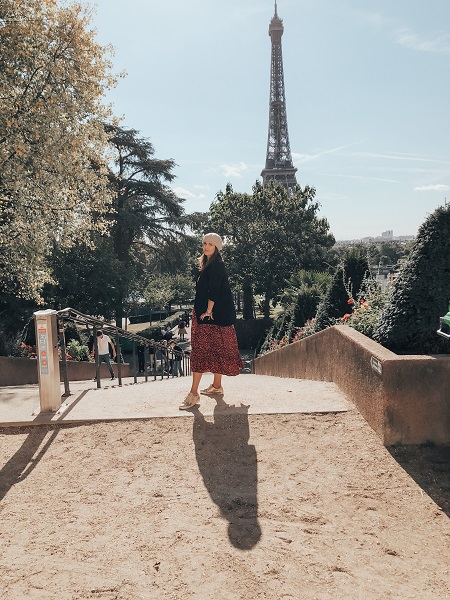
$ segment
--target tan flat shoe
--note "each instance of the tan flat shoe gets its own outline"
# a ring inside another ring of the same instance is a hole
[[[212,384],[207,388],[205,389],[200,391],[201,394],[210,395],[219,394],[223,394],[223,387],[215,388]]]
[[[179,406],[179,410],[187,410],[194,407],[194,406],[198,406],[200,402],[200,398],[199,394],[195,394],[189,393],[182,404]]]

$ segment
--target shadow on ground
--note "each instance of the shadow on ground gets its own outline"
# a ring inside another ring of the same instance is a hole
[[[222,397],[216,397],[217,404],[214,410],[213,422],[207,421],[198,408],[194,409],[193,437],[197,462],[206,488],[223,516],[228,522],[228,536],[232,545],[241,550],[250,550],[257,544],[261,536],[261,531],[257,516],[257,459],[255,447],[248,444],[249,438],[248,406],[232,406],[225,403]]]
[[[387,449],[400,465],[414,480],[434,501],[450,518],[450,445],[436,445],[428,442],[428,444],[418,445],[392,446]]]
[[[58,433],[59,429],[54,429],[46,441],[44,441],[51,427],[39,426],[28,430],[29,432],[21,447],[15,453],[3,466],[0,471],[0,502],[13,486],[19,484],[33,471],[45,454],[47,450],[54,440]],[[25,429],[10,428],[6,428],[1,431],[1,435],[10,435],[23,434]]]

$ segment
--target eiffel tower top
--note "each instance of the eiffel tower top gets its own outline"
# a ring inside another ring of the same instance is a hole
[[[280,41],[283,34],[284,30],[282,19],[279,18],[277,11],[277,3],[275,0],[275,9],[274,16],[271,21],[269,28],[269,34],[272,38],[273,35],[277,41]]]
[[[296,175],[297,168],[293,165],[288,133],[284,80],[281,39],[284,31],[283,23],[277,12],[277,4],[275,0],[275,10],[274,15],[270,22],[269,31],[272,46],[271,59],[271,70],[269,116],[269,123],[267,147],[265,167],[261,173],[264,185],[270,182],[283,185],[290,193],[297,186]]]

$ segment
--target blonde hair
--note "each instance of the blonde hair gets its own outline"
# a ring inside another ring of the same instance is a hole
[[[202,255],[198,257],[197,261],[199,270],[202,271],[206,268],[207,265],[216,260],[221,260],[221,255],[217,247],[215,247],[215,251],[213,255],[209,258],[203,253]]]

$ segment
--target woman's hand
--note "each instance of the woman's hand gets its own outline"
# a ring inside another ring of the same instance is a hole
[[[209,311],[205,311],[200,317],[200,321],[201,319],[202,321],[207,317],[208,317],[212,320],[214,320],[212,314],[213,313]]]

